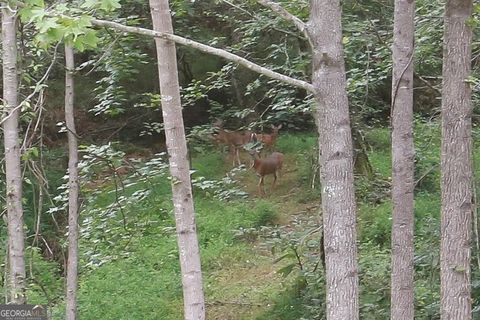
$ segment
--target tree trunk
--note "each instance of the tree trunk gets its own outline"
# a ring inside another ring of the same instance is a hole
[[[156,38],[156,42],[162,109],[172,184],[173,199],[183,288],[184,302],[184,318],[189,320],[198,319],[205,319],[205,310],[199,247],[197,238],[194,208],[185,135],[179,89],[175,43],[168,40]],[[150,4],[154,30],[167,33],[173,33],[172,24],[168,0],[150,0]]]
[[[471,0],[447,0],[444,22],[445,28],[444,40],[442,114],[441,178],[442,200],[441,241],[441,318],[447,320],[455,319],[462,320],[472,319],[470,283],[471,276],[470,263],[471,254],[470,250],[472,207],[472,153],[471,118],[472,110],[470,85],[468,81],[471,70],[471,51],[472,31],[468,21],[471,17],[473,4]]]
[[[77,139],[74,118],[74,52],[71,46],[65,44],[65,63],[66,67],[65,84],[65,117],[68,137],[69,159],[68,167],[69,177],[68,188],[69,186],[69,206],[68,249],[67,274],[66,311],[66,320],[75,320],[77,311],[77,298],[76,300],[78,273],[78,215],[79,208],[78,199],[79,190],[78,171],[78,154]]]
[[[413,0],[396,0],[394,15],[393,67],[392,84],[392,109],[391,113],[392,133],[392,201],[393,205],[392,220],[392,260],[391,283],[391,320],[414,320],[414,244],[413,240],[414,226],[414,158],[413,123],[413,68],[414,38],[414,22],[415,4]]]
[[[326,267],[327,319],[336,320],[359,320],[358,285],[356,230],[356,206],[354,190],[353,159],[353,149],[346,88],[346,78],[343,54],[340,0],[311,0],[310,18],[308,30],[313,46],[313,76],[312,80],[315,91],[315,97],[318,107],[316,115],[319,134],[323,215]]]
[[[24,239],[22,197],[22,182],[19,143],[19,119],[17,73],[16,21],[16,8],[10,6],[9,2],[2,2],[2,40],[3,54],[2,58],[3,62],[3,97],[5,106],[4,110],[7,117],[3,124],[5,153],[6,189],[6,201],[8,225],[9,265],[10,287],[10,291],[9,302],[17,304],[26,304],[25,282]]]

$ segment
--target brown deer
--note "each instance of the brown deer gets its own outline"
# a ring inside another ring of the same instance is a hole
[[[282,168],[284,155],[279,152],[274,152],[265,158],[261,158],[256,150],[251,150],[250,154],[253,158],[253,164],[252,166],[259,177],[260,177],[258,185],[258,191],[260,195],[265,195],[264,180],[266,175],[273,174],[274,178],[271,189],[273,190],[278,176]]]
[[[279,130],[283,127],[282,126],[281,124],[277,126],[271,125],[272,130],[271,134],[260,133],[260,134],[255,133],[256,137],[258,141],[262,142],[265,148],[271,151],[273,151],[278,135]]]
[[[240,158],[240,150],[243,146],[251,141],[252,136],[252,132],[248,130],[232,131],[225,131],[223,125],[223,121],[217,120],[213,125],[218,128],[218,133],[212,135],[212,139],[217,143],[224,144],[228,146],[229,150],[233,157],[233,165],[234,167],[237,161],[238,166],[242,164]]]

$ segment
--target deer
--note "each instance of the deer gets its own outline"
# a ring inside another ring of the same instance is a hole
[[[231,131],[225,131],[223,125],[223,121],[217,120],[213,125],[218,128],[218,133],[212,135],[212,139],[217,143],[226,144],[229,148],[229,150],[233,157],[233,167],[235,164],[242,165],[239,154],[240,150],[243,146],[251,141],[253,133],[249,130]]]
[[[268,156],[264,158],[260,158],[258,152],[254,149],[249,152],[253,159],[253,163],[251,167],[255,169],[254,170],[259,178],[258,186],[257,184],[259,195],[265,195],[264,181],[265,175],[273,174],[274,178],[273,180],[271,189],[274,190],[276,181],[282,168],[284,156],[281,152],[274,152]]]
[[[273,151],[278,135],[279,130],[282,128],[282,124],[281,124],[277,126],[271,125],[272,130],[272,134],[259,133],[255,133],[256,139],[264,144],[265,148],[271,151]]]

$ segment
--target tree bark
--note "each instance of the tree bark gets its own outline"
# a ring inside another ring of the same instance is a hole
[[[199,248],[196,230],[195,217],[185,134],[182,113],[177,68],[175,43],[167,39],[155,38],[156,44],[162,109],[172,184],[173,200],[178,242],[184,301],[184,318],[188,320],[198,319],[205,320],[205,309]],[[169,34],[173,33],[173,29],[168,0],[150,0],[150,4],[154,30]]]
[[[395,0],[394,24],[393,60],[391,122],[392,126],[392,201],[393,205],[392,220],[392,260],[391,283],[391,320],[403,320],[414,319],[414,244],[413,240],[414,226],[414,156],[413,125],[413,68],[414,40],[414,24],[415,4],[414,0]]]
[[[68,184],[69,190],[69,204],[68,249],[67,272],[66,312],[66,320],[75,320],[77,315],[77,301],[76,297],[77,293],[78,269],[78,217],[79,207],[78,198],[79,192],[78,169],[78,146],[74,118],[74,52],[71,46],[65,44],[65,64],[66,68],[65,83],[65,116],[68,138],[69,160],[68,164],[69,180]]]
[[[472,209],[472,176],[472,150],[471,119],[472,109],[470,85],[468,81],[471,71],[471,51],[472,31],[468,22],[472,14],[472,0],[447,0],[444,21],[445,28],[444,41],[442,113],[441,182],[442,205],[441,232],[441,319],[449,320],[453,319],[464,320],[472,319],[470,282],[471,278],[470,262],[471,254],[470,250]]]
[[[16,30],[16,8],[10,6],[9,2],[2,2],[2,40],[3,54],[2,58],[3,64],[3,102],[6,115],[3,127],[5,154],[6,188],[6,201],[8,225],[8,232],[10,291],[9,302],[16,304],[26,304],[25,283],[24,236],[24,230],[22,200],[22,181],[19,142],[19,121],[18,92]]]
[[[353,159],[353,149],[346,86],[346,78],[343,54],[340,0],[312,0],[308,30],[313,46],[313,75],[312,82],[315,89],[315,98],[318,106],[316,114],[319,136],[322,192],[322,207],[323,213],[326,268],[327,314],[327,319],[332,320],[359,320],[358,285],[356,230],[356,206],[354,190]]]

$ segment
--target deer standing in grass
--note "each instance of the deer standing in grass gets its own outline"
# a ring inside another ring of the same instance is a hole
[[[278,135],[279,130],[283,127],[282,126],[281,124],[277,126],[271,125],[272,130],[272,134],[267,134],[263,133],[255,134],[257,140],[263,143],[265,148],[271,151],[273,151]]]
[[[224,144],[228,146],[233,158],[233,165],[234,167],[237,161],[238,166],[242,164],[240,158],[240,149],[246,144],[251,141],[252,132],[248,130],[232,131],[226,131],[223,127],[223,121],[217,120],[213,125],[219,129],[217,134],[212,135],[212,137],[215,142]]]
[[[260,195],[265,195],[264,181],[265,175],[273,174],[274,178],[273,180],[271,189],[273,190],[279,173],[282,168],[284,155],[279,152],[274,152],[265,158],[261,158],[256,150],[251,150],[250,154],[253,158],[253,164],[252,166],[259,177],[258,190]]]

